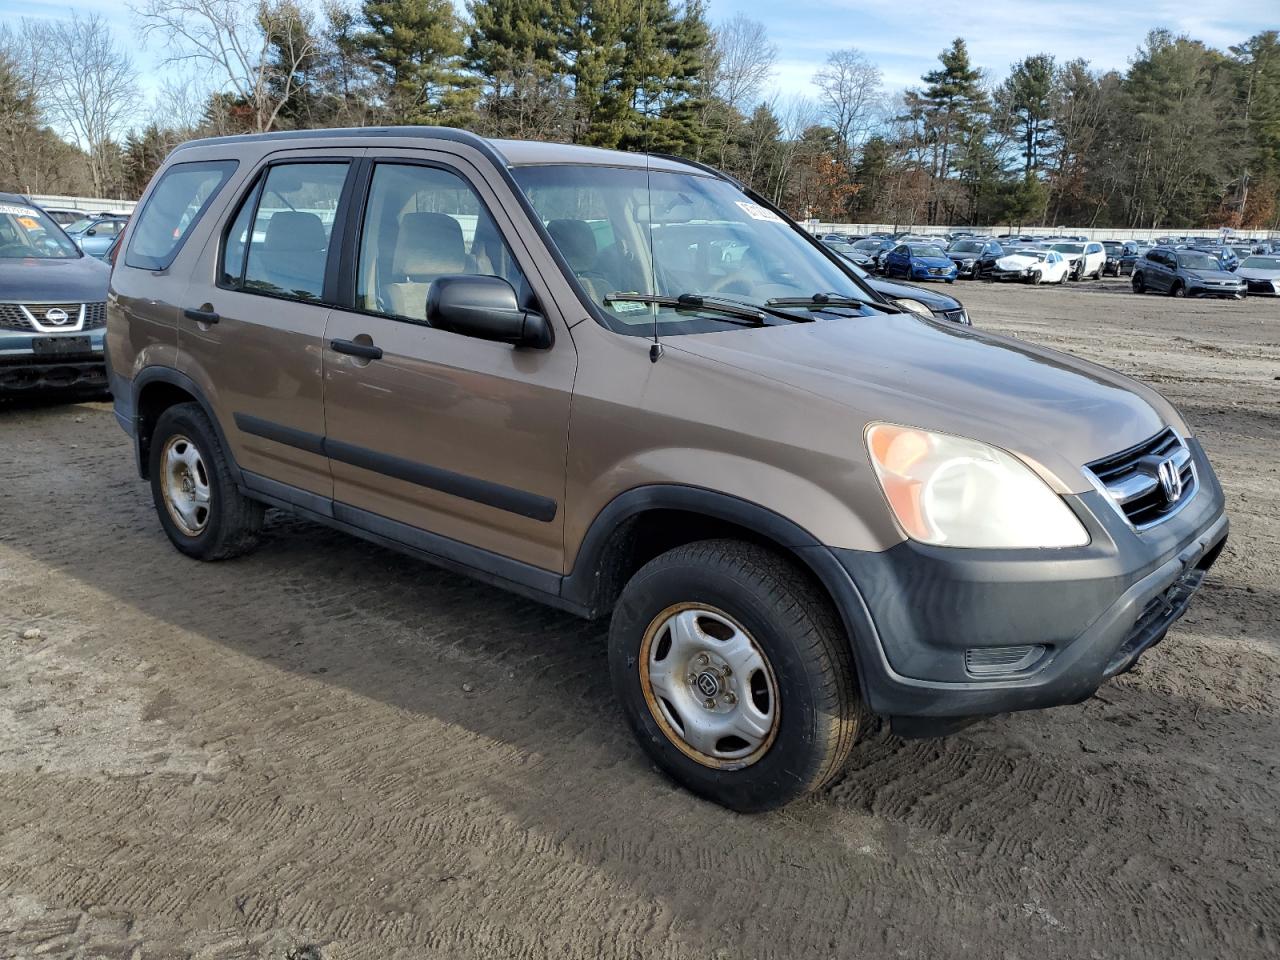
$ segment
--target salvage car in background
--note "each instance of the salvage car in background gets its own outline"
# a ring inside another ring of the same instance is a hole
[[[877,271],[883,269],[883,261],[885,256],[894,249],[895,243],[891,238],[871,236],[860,240],[853,244],[854,249],[860,254],[871,259]]]
[[[1093,278],[1101,278],[1107,256],[1101,243],[1090,241],[1067,241],[1052,244],[1051,249],[1061,254],[1068,264],[1068,271],[1071,279],[1078,280]]]
[[[108,266],[84,254],[44,212],[19,196],[0,193],[0,396],[44,390],[105,391],[106,381],[103,354]]]
[[[1245,280],[1248,294],[1267,296],[1280,295],[1280,255],[1266,254],[1253,254],[1243,260],[1235,272],[1236,277]]]
[[[1126,241],[1122,246],[1122,250],[1119,259],[1117,276],[1132,275],[1135,263],[1143,257],[1151,248],[1150,244],[1140,241]]]
[[[990,239],[979,237],[962,237],[952,242],[945,252],[956,265],[959,277],[963,278],[980,279],[984,276],[989,276],[996,262],[1005,253],[998,242]]]
[[[884,257],[883,272],[888,277],[901,277],[908,280],[929,280],[954,282],[958,273],[957,266],[938,245],[930,243],[904,243],[897,246]]]
[[[1207,252],[1185,248],[1155,247],[1135,267],[1131,286],[1135,293],[1155,292],[1166,293],[1176,297],[1195,296],[1210,296],[1242,298],[1246,295],[1246,282],[1233,273],[1223,270],[1218,260]]]
[[[87,254],[101,259],[116,237],[123,232],[129,218],[111,215],[80,221],[67,229],[68,236]]]
[[[1065,283],[1070,268],[1067,260],[1056,251],[1025,248],[1006,255],[997,260],[991,273],[991,277],[996,280],[1018,280],[1032,284],[1051,283]]]

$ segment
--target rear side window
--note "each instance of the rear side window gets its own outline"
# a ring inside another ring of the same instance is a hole
[[[349,166],[348,162],[299,162],[272,165],[246,199],[229,228],[224,242],[220,279],[221,285],[248,292],[303,300],[322,299],[327,258],[336,215]]]
[[[125,256],[125,265],[146,270],[165,270],[170,266],[180,250],[185,239],[237,166],[233,159],[172,164],[162,175],[138,217]]]

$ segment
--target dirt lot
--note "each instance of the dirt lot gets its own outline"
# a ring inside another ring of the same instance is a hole
[[[986,722],[946,741],[904,743],[877,733],[824,795],[771,816],[741,817],[691,798],[651,770],[623,727],[608,689],[602,629],[314,526],[275,516],[262,550],[237,562],[204,566],[178,556],[163,537],[125,441],[105,404],[0,410],[0,956],[366,958],[985,958],[1250,957],[1280,954],[1280,301],[1238,304],[1134,297],[1114,280],[1062,290],[955,285],[980,325],[1066,349],[1151,380],[1187,413],[1227,487],[1234,531],[1229,546],[1188,616],[1140,666],[1084,705]]]

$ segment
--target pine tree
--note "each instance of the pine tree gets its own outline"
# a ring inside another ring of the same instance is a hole
[[[456,123],[466,119],[474,101],[474,86],[464,72],[462,60],[465,49],[460,21],[449,0],[365,0],[361,11],[371,30],[364,38],[374,72],[379,78],[386,110],[392,123]]]

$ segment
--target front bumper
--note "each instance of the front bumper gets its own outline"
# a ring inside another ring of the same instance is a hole
[[[1100,491],[1066,497],[1090,532],[1092,542],[1086,547],[1038,552],[936,548],[907,541],[883,552],[832,550],[848,578],[849,595],[836,599],[853,635],[863,689],[873,712],[896,718],[963,718],[1074,703],[1090,697],[1105,680],[1130,668],[1185,610],[1188,600],[1225,544],[1228,527],[1221,488],[1199,444],[1188,439],[1199,480],[1193,499],[1167,520],[1138,534]],[[1041,650],[1029,659],[1008,658],[1008,673],[994,675],[974,657],[974,650],[998,655],[981,663],[1000,662],[1001,648]]]
[[[931,280],[938,281],[955,280],[957,276],[957,271],[954,266],[950,268],[941,268],[912,267],[909,272],[911,280]]]
[[[47,335],[0,331],[0,396],[30,395],[45,391],[104,391],[107,387],[107,382],[103,347],[105,327],[65,335],[88,338],[88,349],[72,353],[53,355],[35,353],[32,342]]]
[[[1188,295],[1200,297],[1228,297],[1232,298],[1244,295],[1247,291],[1247,285],[1243,283],[1236,285],[1210,285],[1202,283],[1192,283],[1188,285]]]

